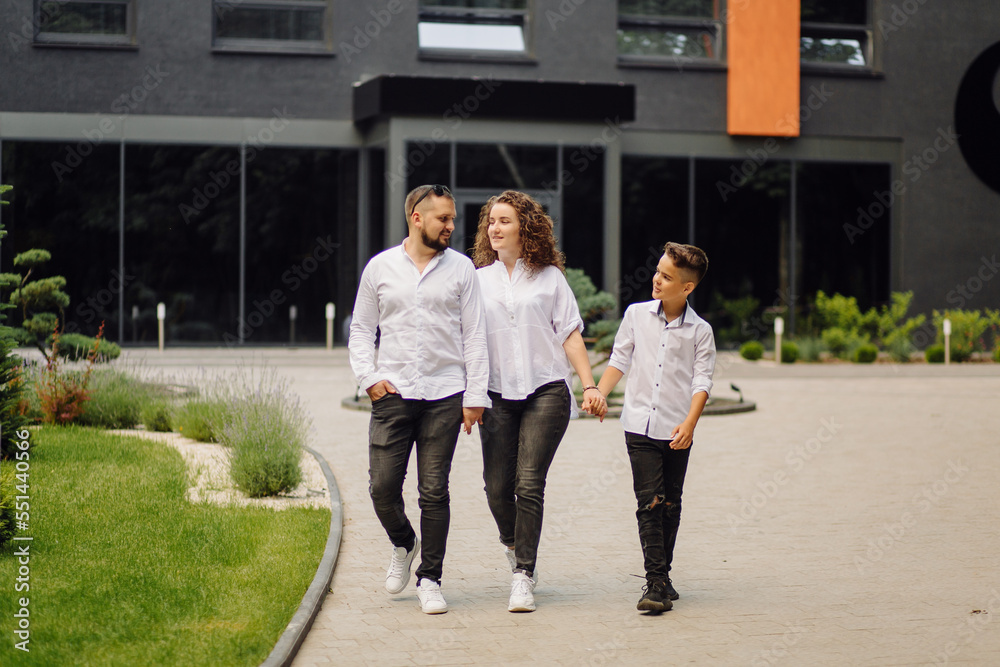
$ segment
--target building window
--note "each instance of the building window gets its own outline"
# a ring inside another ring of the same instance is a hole
[[[47,1],[36,2],[35,42],[39,44],[62,44],[92,46],[130,46],[135,44],[135,0]]]
[[[800,53],[802,62],[828,65],[858,67],[870,67],[872,62],[871,43],[871,28],[869,14],[869,0],[802,0]]]
[[[618,50],[620,59],[628,61],[666,61],[680,65],[699,62],[713,63],[721,60],[722,29],[723,23],[721,18],[724,13],[721,0],[619,0],[618,35]]]
[[[214,0],[214,49],[222,51],[282,52],[291,53],[326,53],[331,51],[329,0],[282,0],[260,1]]]
[[[479,55],[509,57],[527,55],[529,42],[528,35],[529,21],[528,0],[421,0],[418,39],[421,56]]]

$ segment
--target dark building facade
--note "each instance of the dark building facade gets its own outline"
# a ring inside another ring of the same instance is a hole
[[[747,0],[107,0],[99,2],[5,0],[0,20],[0,182],[15,185],[0,216],[9,233],[0,250],[0,271],[10,271],[14,253],[41,246],[54,254],[48,271],[66,276],[72,302],[65,316],[71,327],[92,335],[104,319],[114,341],[155,343],[157,302],[167,305],[168,343],[322,343],[325,303],[335,303],[337,340],[351,309],[359,273],[370,256],[405,236],[403,197],[421,183],[447,183],[456,194],[459,216],[455,247],[469,248],[482,202],[504,188],[522,189],[541,199],[553,216],[568,266],[581,268],[624,304],[649,298],[650,274],[665,240],[692,242],[704,248],[713,263],[695,303],[717,327],[730,326],[727,303],[746,296],[785,314],[793,328],[817,290],[855,295],[863,307],[887,302],[891,291],[914,291],[914,310],[997,307],[1000,185],[991,148],[1000,145],[996,81],[1000,7],[994,0],[776,1],[771,10],[795,20],[797,105],[768,132],[748,135],[732,130],[730,45],[737,33],[733,17],[753,7]],[[765,98],[783,85],[763,77],[757,91]]]

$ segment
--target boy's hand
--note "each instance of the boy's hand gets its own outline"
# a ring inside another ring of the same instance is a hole
[[[484,407],[467,408],[463,407],[463,424],[462,428],[467,434],[471,434],[473,424],[482,424],[482,415],[484,411]]]
[[[591,389],[584,392],[584,397],[582,405],[582,409],[589,414],[600,417],[603,422],[603,415],[607,412],[606,398],[598,389]]]
[[[689,448],[693,441],[694,426],[685,421],[674,428],[671,434],[670,448],[676,450],[680,450]]]

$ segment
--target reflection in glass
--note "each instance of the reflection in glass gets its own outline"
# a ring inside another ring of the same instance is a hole
[[[839,24],[863,25],[868,23],[868,0],[802,0],[801,7],[801,21],[806,22],[813,22]]]
[[[630,27],[617,29],[619,54],[647,56],[677,56],[695,58],[716,58],[715,35],[704,28],[692,27],[665,26],[663,27]]]
[[[595,151],[593,146],[566,146],[562,148],[564,170],[561,176],[563,197],[561,220],[555,221],[561,230],[558,241],[565,254],[567,267],[583,269],[599,289],[613,290],[614,285],[604,285],[604,207],[605,197],[604,180],[605,158],[604,152]],[[546,191],[554,192],[554,185],[550,184]]]
[[[419,47],[423,49],[449,49],[482,50],[512,52],[522,52],[526,49],[522,25],[475,23],[431,22],[422,20],[418,26]]]
[[[512,189],[522,190],[531,189],[545,189],[547,184],[551,186],[556,177],[556,148],[549,146],[515,145],[509,144],[463,144],[457,144],[457,187]],[[426,181],[431,182],[448,182],[444,181]]]
[[[325,9],[321,7],[298,7],[287,9],[269,9],[236,7],[217,13],[216,36],[220,38],[254,39],[288,41],[322,41]]]
[[[818,38],[803,36],[801,40],[800,52],[802,61],[829,63],[839,63],[862,66],[866,64],[863,45],[860,38]]]
[[[74,34],[125,35],[128,31],[127,22],[127,3],[93,2],[66,2],[42,2],[39,8],[39,32],[48,32]]]
[[[622,160],[621,277],[618,294],[623,310],[629,304],[651,300],[651,280],[666,241],[688,243],[689,162],[684,158],[672,158],[624,156]]]
[[[718,11],[718,0],[619,0],[619,14],[625,14],[655,16],[667,16],[701,18],[716,18]]]

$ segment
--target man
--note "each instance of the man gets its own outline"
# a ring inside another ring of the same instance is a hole
[[[401,593],[409,581],[411,564],[419,547],[422,561],[416,571],[418,600],[424,613],[435,614],[448,611],[440,587],[450,517],[448,479],[460,428],[469,433],[491,403],[487,396],[488,362],[484,311],[472,261],[448,246],[456,214],[453,196],[445,185],[423,185],[410,192],[406,199],[408,236],[403,243],[372,258],[362,274],[354,310],[349,345],[351,368],[373,402],[370,429],[370,492],[376,513],[394,547],[385,583],[389,594]],[[408,459],[416,443],[421,544],[405,513],[402,492]],[[377,327],[381,336],[377,363],[374,344]]]

